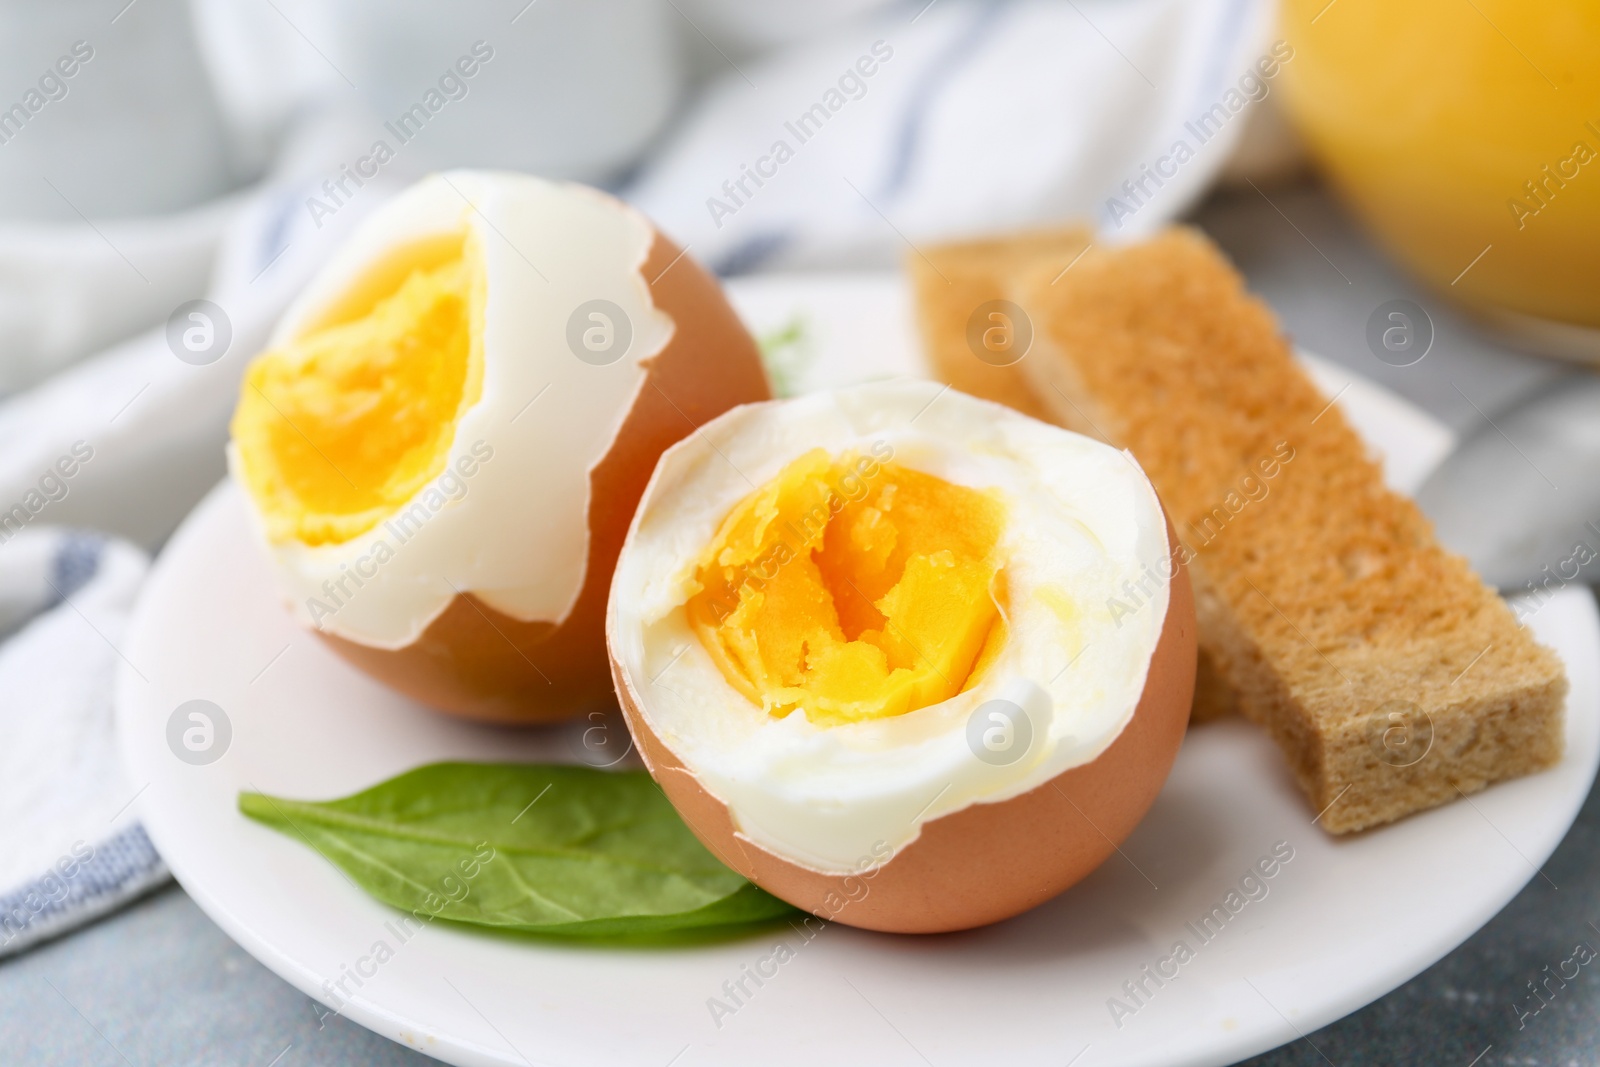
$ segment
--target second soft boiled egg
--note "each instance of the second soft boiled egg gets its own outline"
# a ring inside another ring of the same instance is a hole
[[[934,933],[1000,921],[1052,897],[1096,868],[1139,823],[1164,783],[1185,732],[1195,673],[1195,611],[1179,548],[1153,487],[1127,453],[929,382],[897,381],[736,408],[665,453],[641,502],[615,574],[606,626],[619,695],[645,762],[690,827],[722,860],[770,892],[823,918],[883,931]]]
[[[613,565],[637,501],[661,452],[718,413],[769,394],[758,351],[712,278],[630,207],[594,189],[509,173],[455,171],[428,178],[377,208],[311,282],[247,372],[233,420],[229,462],[293,613],[343,655],[381,681],[442,710],[485,720],[534,723],[567,717],[611,696],[602,622]]]

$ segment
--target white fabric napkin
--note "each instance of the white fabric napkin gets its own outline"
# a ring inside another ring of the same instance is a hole
[[[666,231],[721,274],[780,267],[892,266],[927,241],[1079,218],[1095,220],[1109,239],[1132,237],[1163,225],[1198,199],[1227,161],[1261,90],[1239,85],[1270,50],[1271,5],[1264,0],[925,0],[882,10],[817,40],[731,68],[715,81],[627,194]],[[1180,162],[1171,157],[1180,139],[1193,153]]]
[[[166,218],[97,222],[98,230],[82,223],[0,223],[0,396],[26,389],[68,365],[162,319],[180,302],[204,291],[221,235],[244,201],[241,194]]]

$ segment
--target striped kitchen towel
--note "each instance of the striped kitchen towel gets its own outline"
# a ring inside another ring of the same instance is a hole
[[[131,812],[136,792],[123,773],[116,751],[112,714],[112,690],[124,632],[149,563],[143,552],[124,541],[34,522],[32,517],[71,491],[72,471],[94,457],[87,445],[41,476],[40,484],[0,514],[0,792],[0,957],[11,955],[98,917],[166,881],[169,873]]]
[[[726,58],[724,73],[711,83],[622,192],[699,259],[725,275],[764,270],[893,266],[925,243],[1075,220],[1092,221],[1108,241],[1146,235],[1184,213],[1213,183],[1239,143],[1251,113],[1270,95],[1293,50],[1273,39],[1274,4],[1259,0],[912,0],[879,8],[806,42],[753,57]]]

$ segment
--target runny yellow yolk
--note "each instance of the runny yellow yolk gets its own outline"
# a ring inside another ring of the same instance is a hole
[[[868,456],[848,453],[835,458],[818,448],[800,457],[731,510],[697,564],[698,590],[685,607],[698,637],[731,685],[775,717],[800,708],[813,723],[828,725],[899,715],[948,699],[975,680],[1004,643],[1004,577],[997,551],[1005,509],[995,496]]]
[[[249,366],[231,428],[247,487],[264,515],[270,541],[315,544],[345,542],[370,529],[443,471],[460,415],[478,400],[482,388],[481,319],[484,289],[480,262],[470,242],[461,239],[441,262],[437,254],[407,270],[404,262],[387,266],[392,284],[339,318],[262,354]]]

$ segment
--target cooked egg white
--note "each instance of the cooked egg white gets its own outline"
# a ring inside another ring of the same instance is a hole
[[[1165,520],[1153,488],[1127,453],[930,383],[900,380],[735,409],[667,452],[643,501],[611,587],[611,653],[631,680],[650,728],[732,815],[742,836],[783,858],[817,870],[842,873],[876,865],[918,836],[922,824],[973,804],[1014,797],[1100,755],[1135,712],[1167,613],[1171,558]],[[1033,740],[1002,758],[978,759],[969,722],[994,699],[1023,709]]]
[[[511,174],[455,172],[433,176],[378,209],[311,283],[248,372],[233,423],[229,468],[253,499],[252,515],[295,612],[310,625],[366,645],[393,649],[411,644],[456,596],[467,592],[514,619],[562,621],[582,589],[588,549],[589,470],[606,454],[644,379],[642,364],[668,344],[673,322],[654,306],[642,269],[655,235],[648,221],[621,203],[588,188]],[[577,358],[568,339],[574,310],[596,299],[610,302],[625,314],[632,341],[612,363]]]

